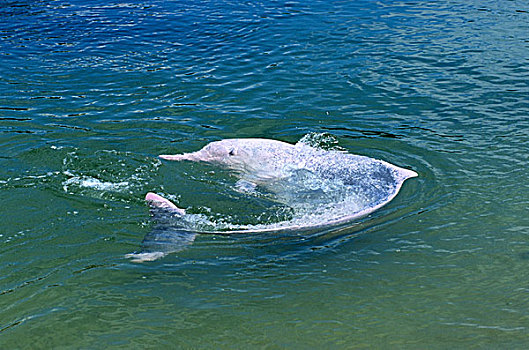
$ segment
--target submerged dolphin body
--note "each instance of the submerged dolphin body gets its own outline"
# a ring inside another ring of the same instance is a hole
[[[308,229],[341,224],[367,215],[385,205],[396,196],[405,180],[417,176],[414,171],[398,167],[384,161],[335,150],[325,150],[300,142],[295,145],[275,140],[251,138],[247,139],[227,139],[210,143],[200,150],[195,152],[175,155],[159,155],[164,160],[206,162],[232,170],[240,180],[235,184],[238,191],[256,195],[260,187],[273,195],[275,201],[292,209],[292,219],[274,223],[254,225],[232,225],[223,231],[213,229],[204,231],[209,233],[268,232]],[[197,231],[187,218],[191,215],[167,199],[153,193],[148,193],[146,199],[158,213],[162,213],[155,231],[163,231],[160,227],[167,229],[160,240],[165,243],[168,237],[175,237],[174,247],[170,248],[171,252],[180,250],[193,241]],[[162,244],[153,244],[157,248],[135,255],[137,261],[152,260],[164,255],[170,251],[159,249]],[[144,239],[144,247],[155,241],[160,236],[154,233]],[[167,231],[172,231],[179,233],[171,236]]]

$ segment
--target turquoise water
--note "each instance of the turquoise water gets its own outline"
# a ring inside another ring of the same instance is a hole
[[[526,348],[529,337],[529,179],[527,174],[529,135],[529,9],[525,1],[485,2],[456,0],[437,2],[364,1],[176,2],[155,1],[130,3],[87,1],[41,2],[5,1],[0,4],[0,184],[3,225],[0,229],[0,347],[6,349],[89,348],[421,348]],[[350,152],[380,159],[417,171],[420,177],[408,180],[397,197],[387,206],[364,219],[343,227],[305,234],[200,236],[185,250],[150,263],[133,263],[124,255],[139,250],[143,238],[153,227],[143,198],[149,190],[169,196],[181,206],[222,215],[256,215],[264,208],[229,191],[229,175],[208,166],[160,161],[156,155],[194,151],[214,140],[235,137],[264,137],[294,143],[306,135],[317,135]]]

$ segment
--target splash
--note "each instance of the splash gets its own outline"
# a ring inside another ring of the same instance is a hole
[[[301,144],[309,146],[317,149],[328,150],[333,150],[344,151],[344,149],[338,145],[338,139],[332,135],[327,133],[308,133],[299,140],[297,144]]]
[[[85,188],[92,189],[98,191],[103,191],[122,192],[130,188],[130,181],[114,182],[102,181],[96,178],[87,176],[75,176],[68,172],[64,172],[65,176],[66,175],[71,177],[63,182],[63,188],[65,192],[70,192],[76,188]]]
[[[127,201],[131,194],[142,191],[143,185],[150,179],[150,173],[154,173],[158,169],[160,162],[146,157],[142,157],[126,152],[120,152],[112,150],[101,150],[89,155],[83,154],[80,150],[76,149],[68,152],[63,160],[63,169],[61,173],[64,177],[62,181],[62,187],[63,191],[69,194],[74,194],[98,198]]]

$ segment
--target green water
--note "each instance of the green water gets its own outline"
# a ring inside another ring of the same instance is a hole
[[[529,178],[527,174],[529,135],[529,11],[525,2],[513,1],[491,4],[477,1],[407,2],[388,1],[231,3],[209,2],[90,3],[74,2],[5,2],[0,5],[0,185],[3,224],[0,228],[0,348],[4,349],[287,348],[394,348],[411,349],[526,348],[529,341]],[[245,196],[233,196],[222,182],[228,175],[208,166],[160,161],[156,155],[195,151],[211,141],[235,137],[264,137],[294,143],[309,133],[329,135],[348,152],[370,156],[416,171],[420,177],[408,180],[390,205],[348,226],[308,234],[200,236],[185,250],[149,263],[135,264],[124,256],[140,249],[142,239],[153,227],[143,198],[149,190],[169,196],[182,207],[226,214],[257,210]]]

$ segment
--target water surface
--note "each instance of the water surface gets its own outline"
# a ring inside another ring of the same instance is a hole
[[[527,174],[529,133],[529,9],[525,2],[443,1],[439,2],[361,1],[184,2],[4,1],[0,6],[0,182],[3,225],[0,229],[0,344],[2,348],[390,348],[525,348],[529,333],[529,220],[529,179]],[[266,137],[293,143],[310,133],[327,135],[345,150],[415,170],[420,176],[405,183],[399,195],[386,207],[347,227],[305,234],[216,236],[202,234],[188,249],[151,263],[134,264],[124,256],[137,250],[152,226],[143,196],[151,190],[200,211],[262,210],[260,206],[234,198],[221,182],[230,175],[201,165],[161,162],[156,155],[194,151],[214,140],[237,137]]]

